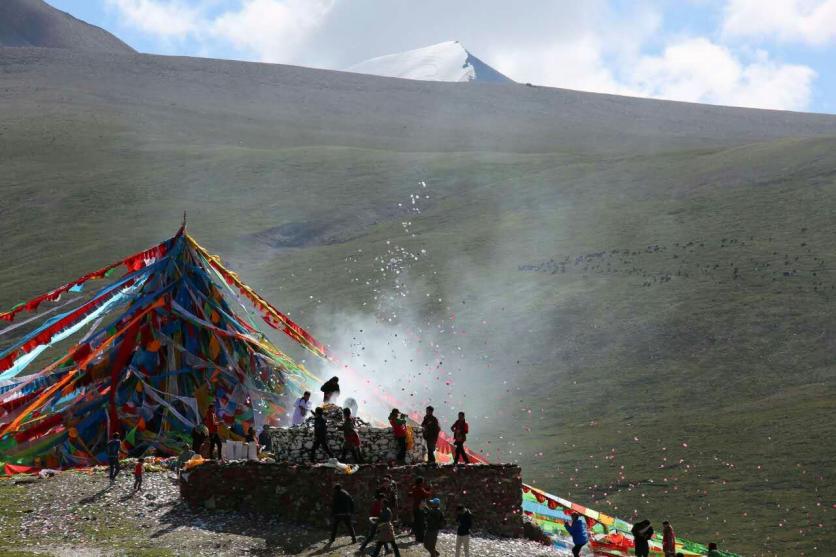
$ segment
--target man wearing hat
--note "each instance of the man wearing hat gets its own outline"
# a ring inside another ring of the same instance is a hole
[[[438,557],[439,553],[436,548],[439,531],[444,525],[445,518],[440,508],[441,501],[438,497],[428,500],[429,508],[426,515],[426,530],[424,536],[424,546],[432,557]]]

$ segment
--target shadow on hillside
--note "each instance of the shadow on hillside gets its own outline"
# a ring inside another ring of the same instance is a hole
[[[327,555],[333,551],[346,550],[352,545],[348,537],[338,537],[335,543],[328,544],[329,531],[319,529],[312,529],[305,526],[284,523],[274,518],[257,513],[235,512],[192,508],[182,500],[178,500],[159,517],[160,528],[150,534],[151,539],[157,539],[172,533],[181,528],[194,528],[220,534],[230,534],[264,540],[264,547],[259,549],[250,549],[250,554],[263,557],[288,554],[303,554],[307,556]],[[358,539],[362,539],[361,526],[357,524]]]

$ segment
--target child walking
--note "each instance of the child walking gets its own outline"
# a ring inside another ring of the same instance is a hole
[[[134,471],[134,476],[135,480],[133,489],[135,493],[137,491],[142,491],[142,484],[144,472],[144,458],[139,458],[135,466]]]

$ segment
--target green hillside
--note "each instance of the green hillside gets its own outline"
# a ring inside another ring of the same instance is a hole
[[[212,79],[189,77],[186,98],[151,66],[174,67],[172,59],[124,57],[123,73],[98,82],[84,72],[114,63],[87,57],[77,64],[78,81],[52,85],[41,68],[42,50],[16,60],[5,50],[0,105],[0,302],[3,308],[172,235],[187,209],[190,233],[294,318],[350,359],[381,384],[420,407],[431,397],[447,425],[459,406],[470,416],[473,445],[490,452],[490,458],[520,461],[530,484],[624,518],[670,519],[679,535],[747,554],[826,554],[836,541],[830,523],[834,495],[832,427],[836,394],[832,354],[836,327],[836,118],[741,110],[702,117],[692,105],[625,100],[625,110],[644,102],[672,122],[683,111],[675,136],[643,142],[616,123],[604,149],[580,147],[607,133],[606,105],[589,113],[591,133],[561,125],[568,93],[515,86],[472,89],[480,104],[501,112],[516,95],[550,95],[556,130],[531,131],[525,150],[470,130],[468,140],[444,139],[438,125],[387,143],[406,106],[386,107],[388,131],[362,121],[374,108],[354,99],[351,113],[315,121],[273,114],[264,82],[233,108]],[[276,67],[292,74],[294,89],[304,92],[306,71],[313,83],[333,78],[336,88],[392,86],[394,96],[411,85],[394,80]],[[464,94],[446,84],[415,84],[433,103]],[[326,116],[345,104],[319,100],[321,109],[299,108]],[[615,97],[586,95],[591,102],[618,104]],[[519,126],[533,126],[541,114],[533,110]],[[360,131],[350,137],[351,117]]]

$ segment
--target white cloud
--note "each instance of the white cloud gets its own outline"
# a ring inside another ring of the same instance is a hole
[[[773,37],[786,42],[797,42],[814,45],[823,45],[831,41],[836,41],[836,0],[727,0],[724,12],[723,32],[728,36],[749,37]]]
[[[166,39],[177,38],[183,38],[200,30],[201,24],[200,12],[186,3],[175,0],[170,1],[150,0],[108,0],[108,5],[117,8],[127,24],[146,33]]]
[[[803,110],[809,105],[812,83],[817,74],[807,66],[776,63],[770,60],[766,52],[759,50],[755,60],[747,64],[742,61],[728,48],[714,43],[704,38],[691,38],[670,45],[658,56],[645,56],[638,60],[633,71],[629,75],[628,82],[644,96],[678,100],[760,108]]]
[[[334,6],[336,0],[245,0],[239,10],[226,12],[217,17],[211,24],[210,33],[229,42],[238,50],[251,53],[263,62],[292,63],[297,52],[311,33],[319,27]]]
[[[339,68],[373,57],[458,38],[476,55],[516,81],[589,91],[751,107],[799,110],[808,109],[815,72],[807,66],[780,63],[761,50],[753,54],[738,45],[727,46],[702,37],[673,39],[666,34],[658,4],[638,1],[626,12],[607,0],[591,0],[581,3],[568,0],[542,1],[536,9],[518,10],[504,0],[424,0],[420,4],[407,0],[209,0],[187,4],[187,0],[106,0],[118,8],[130,25],[165,39],[190,36],[194,50],[202,54],[273,62]],[[822,40],[836,32],[836,20],[829,27],[818,20],[831,17],[836,0],[726,0],[726,31],[744,34],[743,19],[752,28],[773,29],[786,20],[809,35],[808,40]]]
[[[628,41],[620,44],[616,56],[611,52],[612,42],[603,40],[607,33],[590,34],[571,42],[561,42],[544,49],[511,50],[500,53],[491,60],[499,70],[515,80],[551,86],[597,92],[694,102],[773,109],[804,110],[809,106],[812,85],[816,75],[810,67],[800,65],[782,64],[771,60],[765,51],[758,51],[752,60],[744,61],[741,55],[728,48],[701,37],[677,40],[665,46],[659,55],[640,55],[641,38],[635,38],[640,44],[632,44]]]

